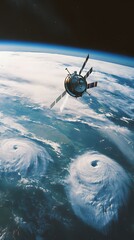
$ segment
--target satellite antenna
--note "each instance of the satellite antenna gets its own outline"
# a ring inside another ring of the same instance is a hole
[[[65,79],[64,83],[65,91],[58,97],[56,99],[50,106],[50,108],[53,108],[56,103],[60,101],[66,94],[67,93],[71,96],[76,98],[81,97],[82,97],[85,92],[89,94],[86,90],[95,87],[97,87],[97,82],[87,83],[87,79],[92,72],[93,70],[92,66],[87,73],[83,77],[81,74],[89,58],[89,54],[88,54],[78,74],[75,70],[74,73],[70,73],[68,69],[66,67],[66,69],[68,73],[67,77]]]

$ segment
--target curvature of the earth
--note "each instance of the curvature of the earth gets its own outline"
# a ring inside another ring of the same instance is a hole
[[[12,52],[0,51],[0,58],[0,239],[70,239],[105,239],[109,233],[113,240],[120,236],[122,240],[127,238],[132,240],[134,236],[134,209],[132,203],[134,198],[132,189],[134,169],[134,137],[133,132],[134,120],[134,68],[117,64],[90,59],[85,68],[83,74],[92,66],[94,70],[87,82],[98,81],[98,87],[90,90],[91,95],[85,94],[83,98],[75,99],[67,95],[51,110],[49,106],[64,90],[64,80],[67,74],[64,68],[68,67],[70,72],[79,70],[85,58],[58,54],[30,52]]]

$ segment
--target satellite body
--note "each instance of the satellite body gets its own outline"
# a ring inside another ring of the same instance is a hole
[[[67,92],[67,93],[73,97],[81,97],[83,94],[87,89],[87,84],[86,79],[82,76],[78,74],[77,74],[76,70],[73,74],[68,74],[66,78],[65,79],[64,85]]]

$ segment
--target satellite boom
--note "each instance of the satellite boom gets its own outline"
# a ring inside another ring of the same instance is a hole
[[[71,74],[68,69],[69,68],[65,68],[66,71],[67,69],[67,71],[71,76]]]
[[[88,54],[81,68],[79,72],[79,74],[80,76],[89,58],[89,54]]]

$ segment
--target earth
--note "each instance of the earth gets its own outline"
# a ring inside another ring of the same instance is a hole
[[[68,54],[64,54],[59,51],[36,52],[34,48],[26,49],[24,45],[23,51],[7,50],[0,51],[0,240],[18,239],[41,240],[59,239],[72,240],[76,239],[93,240],[117,239],[128,240],[134,239],[134,208],[133,204],[134,198],[133,184],[134,178],[134,136],[133,132],[134,124],[134,70],[132,66],[121,65],[117,57],[115,56],[116,63],[110,62],[111,55],[109,53],[109,61],[103,61],[103,54],[97,59],[90,58],[82,74],[84,75],[93,66],[93,72],[86,81],[90,82],[97,81],[99,87],[90,89],[89,94],[84,94],[82,98],[73,98],[67,94],[50,110],[50,105],[64,90],[64,80],[67,74],[66,66],[70,72],[79,71],[85,59],[86,55],[79,52],[75,55],[70,50]]]

